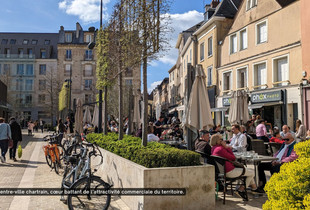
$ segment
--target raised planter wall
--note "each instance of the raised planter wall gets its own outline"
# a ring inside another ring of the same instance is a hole
[[[210,165],[180,167],[158,168],[147,168],[105,150],[101,149],[103,156],[103,163],[96,173],[96,174],[109,183],[114,185],[113,188],[186,188],[186,196],[121,196],[121,198],[131,210],[174,209],[189,209],[193,210],[198,209],[214,209],[215,207],[214,166]],[[93,163],[95,164],[96,159]]]

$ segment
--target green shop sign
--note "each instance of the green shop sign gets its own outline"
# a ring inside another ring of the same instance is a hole
[[[267,92],[261,93],[252,93],[251,96],[251,103],[261,103],[266,102],[281,101],[282,99],[282,91],[280,90],[278,91]]]
[[[223,106],[230,106],[231,104],[231,102],[232,98],[224,98],[222,99],[223,101]]]

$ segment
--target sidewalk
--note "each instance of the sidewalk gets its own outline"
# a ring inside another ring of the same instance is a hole
[[[53,171],[49,167],[46,163],[42,147],[47,143],[40,140],[48,133],[35,133],[34,136],[27,136],[26,130],[23,130],[23,139],[22,143],[23,151],[23,156],[16,163],[9,159],[7,154],[7,163],[0,163],[0,184],[1,188],[57,188],[61,186],[62,176],[58,175]],[[60,201],[60,196],[0,196],[0,210],[18,210],[22,209],[37,210],[47,210],[54,209],[61,210],[68,209],[67,205]],[[116,196],[112,196],[110,207],[111,210],[129,210],[125,203]]]

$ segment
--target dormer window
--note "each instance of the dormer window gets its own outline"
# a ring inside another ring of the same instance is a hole
[[[66,33],[65,36],[65,41],[68,42],[72,42],[72,33]]]
[[[247,10],[249,10],[256,6],[257,6],[257,0],[247,0],[246,9]]]

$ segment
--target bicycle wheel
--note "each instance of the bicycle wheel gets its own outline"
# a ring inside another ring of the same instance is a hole
[[[86,194],[82,195],[68,195],[68,206],[70,210],[79,209],[94,209],[107,210],[110,204],[111,199],[111,195],[101,195],[89,194]],[[80,179],[75,183],[73,185],[70,189],[71,190],[94,190],[98,189],[103,190],[108,190],[110,187],[110,185],[102,180],[100,177],[96,176],[91,176],[90,178],[86,177]]]
[[[53,150],[54,155],[55,159],[55,160],[52,165],[52,167],[55,171],[57,175],[58,174],[60,173],[60,168],[62,168],[62,166],[60,160],[57,158],[55,150]]]
[[[51,169],[52,167],[52,162],[50,154],[49,154],[45,155],[45,156],[47,164]]]

